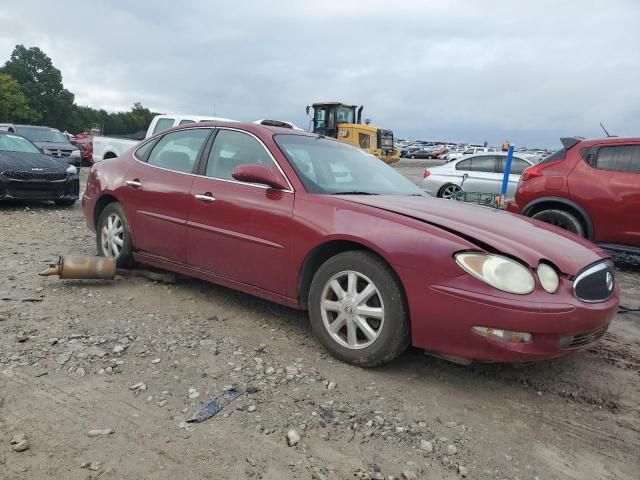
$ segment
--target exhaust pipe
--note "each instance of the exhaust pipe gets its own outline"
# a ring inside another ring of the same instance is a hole
[[[49,268],[39,273],[40,276],[49,276],[58,275],[60,279],[101,279],[114,280],[116,273],[116,263],[115,258],[111,257],[66,256],[60,256],[57,264],[50,264]]]

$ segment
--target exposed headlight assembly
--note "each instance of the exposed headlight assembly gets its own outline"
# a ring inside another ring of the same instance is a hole
[[[75,166],[71,165],[68,165],[70,166],[66,169],[66,173],[70,175],[74,175],[77,174],[77,170]]]
[[[455,259],[458,265],[471,275],[489,285],[495,288],[509,293],[523,295],[531,293],[535,288],[535,280],[530,270],[519,263],[509,258],[499,255],[476,252],[464,252],[455,255]]]
[[[559,277],[556,271],[549,264],[541,263],[538,267],[537,272],[539,280],[544,290],[549,293],[554,293],[558,290],[559,284]]]

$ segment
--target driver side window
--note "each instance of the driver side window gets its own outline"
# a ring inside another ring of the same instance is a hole
[[[273,167],[272,160],[265,149],[260,142],[251,136],[241,132],[230,130],[220,130],[216,136],[208,158],[205,176],[226,180],[233,180],[231,173],[236,166],[251,164],[264,165],[269,168]]]

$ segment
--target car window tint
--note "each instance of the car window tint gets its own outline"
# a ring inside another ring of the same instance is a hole
[[[622,146],[601,147],[598,151],[596,162],[596,168],[604,170],[608,170],[626,172],[640,173],[640,145],[628,145]]]
[[[456,166],[456,170],[465,170],[469,171],[491,173],[495,173],[495,156],[475,156],[460,162]]]
[[[153,147],[155,143],[154,141],[150,141],[139,147],[135,152],[135,156],[139,159],[145,161],[147,160],[148,155],[150,151]]]
[[[456,170],[470,170],[471,168],[471,159],[467,159],[462,161],[461,161],[456,164]]]
[[[168,118],[161,118],[163,119],[158,119],[158,120],[154,128],[153,134],[159,133],[172,127],[174,123],[174,119]]]
[[[513,157],[512,162],[510,174],[513,175],[521,175],[525,169],[532,165],[522,159],[517,157]],[[499,165],[498,172],[503,174],[505,170],[507,157],[505,156],[498,157]]]
[[[255,164],[264,165],[272,169],[273,163],[269,155],[263,145],[253,137],[247,134],[241,132],[229,130],[220,130],[216,136],[208,158],[206,170],[206,175],[210,177],[229,180],[233,180],[231,173],[235,167],[242,165]]]
[[[159,140],[151,152],[148,159],[149,164],[164,168],[181,172],[190,173],[192,172],[199,151],[210,132],[210,129],[199,128],[197,129],[190,129],[173,132],[167,134]]]

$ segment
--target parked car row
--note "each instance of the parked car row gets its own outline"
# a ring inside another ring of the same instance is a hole
[[[57,129],[43,126],[39,126],[12,124],[1,124],[0,131],[17,134],[26,138],[39,148],[42,153],[54,157],[62,159],[68,163],[77,167],[81,167],[81,153],[79,147],[71,143],[70,139]]]

